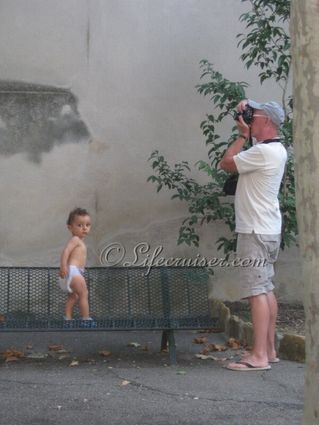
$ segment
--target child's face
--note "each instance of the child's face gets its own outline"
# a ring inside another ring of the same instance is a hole
[[[86,215],[84,216],[75,216],[75,217],[72,223],[68,227],[73,236],[77,236],[82,239],[84,239],[87,234],[89,233],[91,226],[91,221],[90,216]]]

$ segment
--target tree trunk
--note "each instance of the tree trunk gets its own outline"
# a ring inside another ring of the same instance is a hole
[[[297,215],[300,237],[300,243],[305,291],[304,301],[306,316],[306,365],[304,425],[319,425],[319,419],[319,0],[292,0],[291,21],[291,26],[294,84],[294,141],[296,164]]]

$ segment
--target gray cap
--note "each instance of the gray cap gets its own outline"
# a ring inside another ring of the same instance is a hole
[[[278,103],[273,101],[265,103],[258,103],[252,100],[248,99],[248,105],[253,108],[263,110],[266,114],[277,127],[278,127],[283,123],[285,118],[285,114],[283,108]]]

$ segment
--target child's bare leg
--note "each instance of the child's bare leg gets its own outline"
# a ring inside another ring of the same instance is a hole
[[[65,306],[65,318],[69,320],[72,319],[73,313],[73,309],[78,300],[78,295],[75,293],[69,293],[67,299]]]
[[[79,302],[79,306],[80,312],[82,319],[87,319],[90,317],[89,312],[88,296],[88,292],[85,280],[83,276],[77,275],[79,276],[74,276],[70,285],[70,286],[74,293],[78,296]]]

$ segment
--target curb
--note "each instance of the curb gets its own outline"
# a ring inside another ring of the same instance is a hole
[[[253,342],[253,328],[251,322],[245,322],[236,315],[232,315],[230,310],[222,301],[213,299],[215,300],[211,300],[211,307],[212,315],[219,318],[220,322],[221,328],[228,338],[232,337],[238,339],[244,346],[252,346]],[[276,339],[277,351],[282,359],[305,363],[305,337],[303,336],[291,334],[283,334],[279,332],[276,332]]]

